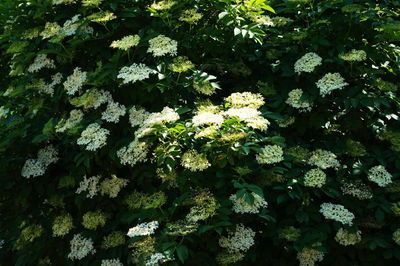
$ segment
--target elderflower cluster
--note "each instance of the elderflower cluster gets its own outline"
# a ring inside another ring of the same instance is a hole
[[[1,106],[0,109],[0,119],[6,118],[10,112],[10,109],[8,108],[3,107],[5,106]]]
[[[162,253],[158,252],[153,254],[152,254],[148,260],[146,261],[145,266],[154,266],[159,265],[163,263],[174,259],[167,256],[166,256]]]
[[[170,8],[176,4],[177,4],[177,1],[169,0],[163,0],[152,4],[151,7],[153,9],[158,11],[162,11],[170,9]]]
[[[233,253],[242,251],[245,252],[250,249],[250,247],[254,245],[256,243],[254,242],[255,232],[250,228],[246,228],[243,224],[239,224],[235,226],[237,227],[235,232],[229,232],[229,237],[221,237],[219,240],[219,244],[222,248],[226,248],[227,249],[229,253]]]
[[[43,39],[51,38],[58,35],[61,31],[62,30],[61,26],[59,26],[57,22],[52,22],[54,23],[48,22],[46,22],[44,30],[40,33],[40,37],[41,35]]]
[[[61,32],[64,36],[70,36],[74,35],[77,31],[79,27],[81,27],[79,33],[84,34],[93,34],[94,29],[91,27],[87,25],[81,26],[82,24],[79,22],[80,14],[76,15],[69,20],[66,21],[63,25]]]
[[[68,213],[61,215],[56,217],[53,223],[52,227],[53,235],[54,237],[59,236],[64,236],[69,233],[69,232],[73,227],[73,221],[72,216]]]
[[[384,166],[380,165],[370,168],[369,170],[368,177],[368,179],[371,181],[377,184],[381,187],[384,187],[389,184],[392,183],[392,179],[391,181],[392,176],[385,168]]]
[[[101,263],[101,266],[123,266],[123,265],[118,258],[114,258],[116,259],[103,259]]]
[[[40,54],[36,56],[33,63],[28,67],[27,71],[31,73],[35,73],[44,68],[49,68],[53,69],[56,68],[55,63],[54,65],[54,60],[47,58],[47,55],[45,54]]]
[[[310,72],[314,71],[315,67],[316,67],[322,64],[322,58],[315,53],[311,52],[309,53],[307,53],[295,62],[294,67],[294,71],[299,74],[302,72],[306,72],[310,73]]]
[[[257,109],[261,107],[265,102],[263,96],[259,93],[244,92],[240,93],[241,92],[235,92],[237,93],[232,93],[230,96],[225,99],[225,102],[230,104],[232,108],[238,108],[247,107]]]
[[[102,115],[101,119],[105,120],[105,121],[114,123],[118,123],[121,116],[124,116],[126,112],[126,107],[123,105],[113,101],[109,101],[106,109],[102,114]]]
[[[194,68],[195,65],[186,57],[184,56],[179,56],[175,58],[174,58],[171,64],[169,64],[169,69],[170,69],[174,72],[181,73],[193,68]]]
[[[110,92],[108,91],[102,90],[98,90],[94,88],[87,92],[82,95],[82,96],[71,99],[70,102],[73,105],[79,107],[83,107],[85,112],[86,111],[90,109],[96,109],[105,103],[112,102],[113,100]]]
[[[73,72],[67,79],[63,84],[67,94],[70,95],[74,95],[77,91],[81,89],[83,85],[86,80],[87,76],[87,72],[82,72],[80,68],[78,67],[76,67]]]
[[[218,201],[216,199],[208,190],[203,190],[198,193],[198,194],[194,196],[195,206],[191,207],[189,214],[188,213],[185,220],[191,224],[192,224],[196,223],[201,220],[205,220],[215,215],[217,210],[219,207]]]
[[[142,236],[149,235],[153,234],[158,227],[159,225],[158,221],[153,221],[151,222],[138,224],[137,226],[130,228],[127,234],[129,237]]]
[[[47,84],[46,83],[39,87],[39,91],[42,93],[47,94],[51,96],[55,95],[54,94],[54,87],[59,84],[61,83],[63,76],[61,73],[58,73],[52,76],[52,82]]]
[[[132,127],[135,127],[143,124],[144,122],[148,117],[150,113],[146,111],[146,110],[142,108],[138,108],[138,110],[134,105],[129,111],[129,121]]]
[[[148,146],[145,142],[141,142],[136,137],[127,147],[123,147],[117,151],[117,155],[120,160],[121,164],[133,166],[139,162],[144,162],[147,160]]]
[[[316,262],[320,262],[322,261],[324,257],[324,253],[315,249],[311,248],[308,248],[304,247],[301,252],[300,251],[297,255],[297,259],[299,260],[299,265],[302,266],[314,266]],[[318,243],[316,243],[312,246],[319,246],[322,244]]]
[[[77,139],[77,144],[80,145],[86,145],[86,150],[90,151],[94,151],[106,145],[107,137],[110,133],[109,130],[101,128],[99,124],[95,123],[91,123],[81,134],[81,137]]]
[[[393,233],[392,238],[397,245],[400,245],[400,229],[398,229]]]
[[[311,111],[313,105],[306,100],[302,100],[301,98],[303,94],[303,91],[300,89],[295,89],[291,91],[290,91],[287,98],[286,103],[294,108],[299,109],[299,111],[303,112],[307,111]]]
[[[362,200],[370,199],[374,196],[370,188],[359,180],[354,182],[343,184],[341,188],[342,192],[346,195],[350,195],[357,198],[357,199]]]
[[[348,83],[344,81],[343,77],[338,73],[328,73],[315,83],[320,90],[320,94],[323,98],[324,97],[328,95],[334,90],[340,90],[344,87],[348,85]]]
[[[177,54],[177,41],[171,39],[163,35],[160,35],[150,40],[149,41],[149,47],[147,51],[148,53],[152,53],[154,57],[162,56],[167,55],[176,56]]]
[[[331,219],[343,223],[341,224],[346,224],[350,226],[353,224],[353,219],[355,218],[354,214],[347,210],[343,205],[328,203],[324,203],[320,205],[320,213],[322,213],[326,219]]]
[[[157,72],[156,71],[148,67],[144,64],[137,64],[135,63],[128,67],[126,66],[122,68],[119,72],[117,78],[123,79],[123,84],[132,83],[134,83],[139,80],[140,81],[149,78],[150,74],[154,74]]]
[[[52,0],[54,6],[55,5],[65,4],[68,5],[66,4],[71,4],[76,3],[76,0]]]
[[[81,234],[75,234],[73,238],[70,242],[71,251],[68,255],[68,258],[72,260],[80,260],[87,256],[89,253],[93,254],[97,251],[94,248],[92,240],[88,238],[84,238]]]
[[[107,249],[119,246],[119,245],[123,245],[125,242],[125,234],[119,231],[115,231],[108,234],[110,235],[104,236],[101,246],[103,249]]]
[[[116,198],[121,189],[125,187],[128,183],[128,180],[126,179],[118,178],[114,175],[109,179],[105,179],[100,185],[100,189],[101,195],[107,195],[111,198]]]
[[[97,175],[99,176],[93,176],[89,178],[88,178],[85,176],[84,176],[82,181],[81,181],[77,190],[76,191],[77,194],[79,194],[84,191],[88,192],[87,193],[86,197],[89,198],[93,198],[98,193],[99,189],[99,181],[101,177],[101,176]]]
[[[326,180],[326,175],[323,171],[318,168],[314,168],[316,169],[312,169],[307,172],[304,177],[304,185],[310,187],[315,187],[320,188],[325,184]]]
[[[28,159],[25,163],[21,171],[21,175],[26,178],[35,177],[43,175],[50,164],[57,162],[59,158],[58,155],[58,151],[51,145],[48,146],[38,151],[37,155],[37,159]]]
[[[235,213],[242,213],[240,214],[247,213],[259,213],[260,209],[265,208],[269,205],[268,204],[263,197],[262,197],[258,195],[253,192],[251,193],[254,198],[254,202],[253,204],[249,204],[246,200],[244,196],[243,196],[239,198],[234,194],[233,194],[228,198],[233,202],[233,206],[232,208]]]
[[[261,153],[260,153],[256,155],[256,159],[259,164],[271,164],[281,162],[283,159],[283,150],[280,146],[276,145],[266,145],[265,147],[261,148]]]
[[[365,51],[364,50],[360,50],[352,49],[350,52],[344,53],[339,54],[339,58],[346,61],[356,61],[360,62],[365,60],[367,59],[367,55]]]
[[[332,168],[336,168],[340,166],[340,162],[336,159],[336,155],[329,151],[324,150],[320,149],[317,149],[311,153],[311,155],[308,160],[308,164],[316,166],[322,169]]]
[[[198,111],[196,115],[192,117],[193,126],[198,127],[204,125],[213,125],[217,127],[219,127],[224,123],[224,119],[223,115],[219,113],[215,113],[214,111],[200,111],[202,110]]]
[[[198,12],[197,13],[197,9],[187,9],[189,10],[184,10],[179,18],[179,20],[190,24],[196,24],[203,16],[203,14]]]
[[[55,131],[61,133],[73,128],[82,121],[84,115],[82,111],[78,109],[73,109],[70,113],[70,115],[68,119],[66,120],[62,119],[57,125],[56,124]]]
[[[107,219],[106,215],[101,211],[98,210],[93,212],[88,212],[83,215],[82,220],[82,224],[84,228],[92,230],[96,230],[99,227],[104,227],[105,224]]]
[[[351,233],[345,229],[341,228],[340,228],[337,233],[335,237],[335,240],[340,244],[344,246],[353,245],[354,245],[360,242],[361,240],[361,231],[357,231],[356,233]]]
[[[205,154],[200,154],[195,150],[189,150],[182,155],[181,161],[181,165],[185,168],[189,169],[191,171],[202,171],[210,167],[211,165],[207,159]]]
[[[109,47],[116,48],[127,51],[130,48],[134,47],[138,45],[140,40],[140,36],[138,35],[131,35],[123,37],[121,40],[113,41]]]

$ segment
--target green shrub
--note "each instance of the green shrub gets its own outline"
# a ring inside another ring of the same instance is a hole
[[[0,4],[1,85],[0,94],[0,265],[184,265],[397,265],[400,259],[399,186],[400,159],[399,150],[400,135],[398,82],[400,71],[400,42],[399,1],[295,0],[166,0],[155,2],[148,0],[3,0]]]

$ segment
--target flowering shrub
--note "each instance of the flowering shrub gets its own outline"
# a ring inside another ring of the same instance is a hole
[[[398,80],[400,72],[400,23],[398,19],[399,1],[239,0],[3,0],[0,4],[1,85],[0,90],[0,265],[320,265],[398,265],[400,260],[400,137]]]

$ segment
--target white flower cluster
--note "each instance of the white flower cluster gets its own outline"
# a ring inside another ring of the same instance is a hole
[[[137,110],[134,106],[130,111],[130,122],[133,127],[139,125],[141,125],[135,133],[135,139],[126,147],[121,148],[117,153],[117,155],[120,159],[121,163],[125,165],[128,164],[132,166],[139,162],[143,162],[147,160],[148,147],[146,143],[139,140],[142,137],[149,133],[153,131],[153,126],[178,120],[180,115],[171,108],[165,106],[161,112],[149,113],[142,109]]]
[[[355,181],[357,182],[353,182],[347,183],[342,185],[341,189],[344,195],[350,195],[357,198],[361,200],[364,200],[373,198],[373,194],[370,188],[366,185],[360,181]]]
[[[322,261],[324,257],[324,253],[315,249],[309,248],[304,247],[301,252],[300,251],[297,255],[297,259],[299,260],[299,266],[314,266],[316,262],[318,262]],[[319,246],[321,244],[319,243],[315,243]]]
[[[140,40],[140,39],[139,35],[131,35],[123,37],[121,40],[115,41],[113,41],[109,47],[116,48],[127,51],[130,48],[138,45]]]
[[[68,95],[74,95],[75,93],[76,92],[81,89],[83,85],[86,80],[87,76],[87,72],[82,72],[80,68],[78,67],[76,67],[73,72],[73,74],[71,74],[63,84],[64,85],[64,89],[66,90]]]
[[[377,184],[381,187],[384,187],[389,184],[392,183],[392,179],[391,181],[392,176],[385,168],[384,166],[380,165],[370,168],[369,170],[368,177],[368,179],[371,181]]]
[[[82,237],[80,234],[75,234],[72,240],[70,241],[71,249],[70,253],[68,254],[68,258],[72,260],[76,260],[76,259],[80,260],[87,256],[89,253],[94,254],[96,251],[93,246],[93,242],[91,239]]]
[[[71,110],[69,118],[66,120],[62,119],[57,125],[55,128],[56,129],[55,131],[60,133],[64,132],[69,129],[71,129],[81,122],[83,118],[84,115],[82,111],[78,109],[75,109]]]
[[[111,198],[116,198],[121,190],[123,188],[127,185],[129,180],[121,178],[119,178],[114,175],[112,175],[112,178],[108,179],[106,179],[101,183],[100,187],[101,195],[107,195]]]
[[[53,5],[67,4],[71,4],[76,3],[76,0],[53,0],[52,3],[53,1]]]
[[[271,164],[280,162],[284,159],[283,156],[283,148],[277,145],[266,145],[265,147],[261,148],[261,153],[260,153],[256,155],[256,159],[259,164]]]
[[[40,54],[36,56],[33,63],[28,67],[27,71],[31,73],[35,73],[44,68],[49,68],[53,69],[56,68],[55,63],[54,65],[54,60],[47,58],[47,55],[45,54]]]
[[[177,54],[177,41],[171,39],[163,35],[160,35],[150,40],[149,41],[149,47],[147,51],[149,53],[151,53],[156,57],[167,55],[176,56]]]
[[[256,243],[254,242],[255,232],[250,228],[246,228],[243,224],[240,224],[236,225],[236,231],[234,232],[229,232],[229,237],[221,237],[219,240],[219,245],[223,248],[227,248],[228,252],[233,253],[242,251],[245,252],[250,249],[250,247],[254,245]]]
[[[158,112],[150,113],[143,123],[135,133],[136,137],[140,138],[151,132],[154,125],[159,125],[167,123],[176,121],[180,118],[178,113],[173,109],[169,107],[164,107],[162,111]]]
[[[397,229],[397,230],[393,232],[392,237],[392,238],[397,245],[400,245],[400,229]]]
[[[355,218],[354,214],[347,210],[343,205],[328,203],[324,203],[320,205],[320,213],[322,213],[326,219],[331,219],[343,223],[341,224],[346,224],[350,226],[353,224],[353,219]]]
[[[101,176],[99,175],[95,176],[93,176],[89,178],[88,178],[85,176],[84,176],[82,181],[81,181],[77,190],[76,191],[77,194],[80,194],[81,192],[86,191],[87,193],[86,197],[89,198],[93,198],[98,193],[99,189],[99,183]]]
[[[66,36],[70,36],[74,35],[77,31],[80,26],[80,32],[78,33],[85,34],[93,34],[93,28],[87,25],[81,27],[81,25],[83,24],[79,22],[80,15],[78,14],[73,17],[65,22],[62,29],[61,28],[61,33],[65,35]]]
[[[148,266],[156,266],[168,261],[172,260],[173,259],[169,257],[164,255],[163,253],[158,252],[153,254],[152,254],[148,260],[147,260],[145,265]]]
[[[346,230],[347,229],[340,228],[337,233],[335,237],[335,240],[340,244],[344,246],[353,245],[354,245],[360,242],[361,240],[361,231],[357,231],[356,233],[351,233]]]
[[[52,76],[52,82],[47,84],[46,83],[42,85],[39,89],[39,91],[45,94],[47,94],[53,96],[54,94],[54,87],[59,84],[61,83],[63,76],[61,73],[58,73]]]
[[[139,141],[136,137],[127,147],[124,147],[117,151],[117,155],[120,160],[121,164],[125,165],[127,164],[131,166],[133,166],[139,162],[143,162],[147,161],[148,145],[144,142]]]
[[[41,32],[40,33],[40,37],[41,35],[43,39],[51,38],[57,35],[61,32],[62,29],[57,22],[47,22],[43,31]]]
[[[232,94],[224,100],[228,103],[230,104],[232,108],[237,108],[248,107],[256,109],[260,108],[265,102],[263,96],[259,93],[255,94],[255,93],[248,92],[244,92],[240,93],[240,92],[232,93]]]
[[[107,137],[110,133],[109,130],[101,128],[99,124],[95,123],[91,123],[81,134],[81,137],[77,139],[77,144],[80,145],[86,145],[86,150],[93,151],[94,151],[106,145]]]
[[[312,165],[316,166],[322,169],[332,168],[336,168],[340,166],[340,162],[336,159],[336,155],[332,152],[320,149],[317,149],[311,153],[311,155],[308,161],[309,164]]]
[[[352,49],[350,52],[344,53],[339,54],[339,58],[340,58],[346,61],[352,61],[350,62],[356,61],[360,62],[365,60],[367,59],[367,55],[365,51],[364,50],[360,50]]]
[[[118,258],[114,259],[106,259],[102,260],[101,265],[102,266],[123,266],[123,265]]]
[[[244,92],[242,93],[234,93],[229,96],[225,100],[231,107],[226,111],[223,114],[228,117],[236,117],[240,120],[246,122],[247,126],[264,131],[266,131],[270,123],[268,120],[261,116],[261,112],[256,109],[260,108],[264,104],[264,100],[261,94],[255,94],[248,92]]]
[[[299,111],[303,112],[307,111],[311,111],[313,105],[306,100],[301,100],[302,94],[303,96],[303,91],[300,89],[295,89],[291,91],[290,91],[287,98],[286,103],[294,108],[299,109]]]
[[[189,169],[191,171],[202,171],[210,167],[211,165],[207,159],[205,154],[200,154],[195,150],[189,150],[182,155],[181,161],[181,165],[185,168]]]
[[[8,115],[10,111],[10,109],[8,108],[3,107],[5,106],[1,106],[0,109],[0,119],[6,118]]]
[[[137,226],[130,228],[127,234],[127,236],[131,237],[140,236],[150,235],[153,234],[158,227],[159,225],[158,221],[151,221],[153,222],[145,223],[147,222],[139,224]]]
[[[21,175],[26,178],[35,177],[43,175],[50,164],[57,162],[59,158],[58,155],[58,151],[51,145],[48,146],[38,151],[37,155],[37,159],[28,159],[25,163],[21,171]]]
[[[320,188],[325,184],[326,180],[326,175],[323,171],[318,168],[314,168],[316,169],[312,169],[307,172],[306,173],[304,177],[304,185],[310,187],[315,187]]]
[[[334,90],[340,90],[344,87],[348,85],[348,83],[344,81],[343,77],[338,73],[328,73],[315,83],[320,90],[320,94],[323,98],[324,97],[328,95]]]
[[[298,59],[294,65],[294,71],[299,74],[302,72],[306,72],[310,73],[310,72],[314,71],[315,67],[316,67],[322,64],[322,58],[315,53],[311,52],[309,53],[307,53],[299,59]]]
[[[248,107],[243,107],[241,108],[230,108],[226,111],[224,113],[226,116],[231,117],[236,117],[243,121],[247,121],[259,116],[262,113],[256,109]]]
[[[130,83],[134,83],[139,80],[143,80],[149,78],[150,74],[154,74],[158,72],[148,67],[144,64],[137,64],[135,63],[128,67],[126,66],[122,68],[119,72],[117,78],[123,79],[123,83],[125,84]]]
[[[233,202],[233,206],[232,208],[235,213],[242,213],[240,214],[247,213],[259,213],[260,209],[262,208],[266,208],[268,205],[264,198],[253,192],[251,193],[254,198],[254,202],[252,205],[250,204],[246,201],[244,196],[240,198],[237,198],[235,194],[233,194],[228,198]]]
[[[92,108],[96,109],[105,103],[113,102],[112,96],[110,92],[108,91],[102,90],[98,90],[94,88],[89,91],[85,100],[83,107],[85,111]]]
[[[224,118],[222,114],[213,112],[214,111],[198,111],[195,116],[192,117],[193,126],[198,127],[204,125],[213,125],[217,127],[220,127],[224,122]]]
[[[146,109],[140,108],[136,109],[136,108],[134,105],[129,111],[129,121],[132,127],[135,127],[143,124],[150,114],[150,113],[145,110]]]
[[[106,109],[102,114],[102,119],[108,122],[117,123],[119,122],[119,119],[120,117],[125,115],[126,111],[126,107],[123,105],[113,101],[109,101]]]

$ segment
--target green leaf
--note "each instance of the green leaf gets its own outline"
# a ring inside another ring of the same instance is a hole
[[[188,257],[189,255],[189,251],[188,248],[184,245],[181,245],[177,247],[176,252],[177,250],[177,255],[179,259],[183,264],[184,262]]]
[[[275,11],[271,6],[267,5],[262,5],[261,8],[265,10],[269,11],[275,14],[277,13]]]
[[[381,209],[377,209],[375,212],[375,218],[378,220],[376,221],[382,222],[384,219],[384,213]]]

